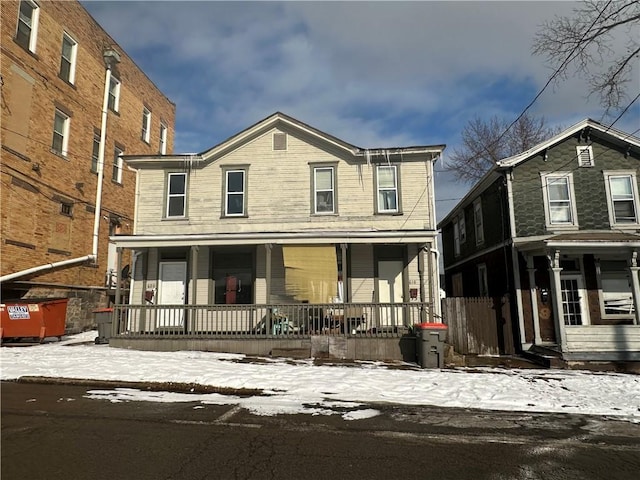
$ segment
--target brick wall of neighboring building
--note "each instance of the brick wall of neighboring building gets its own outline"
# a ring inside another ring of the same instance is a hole
[[[15,293],[39,285],[87,288],[104,287],[108,263],[108,237],[110,229],[119,228],[122,233],[132,233],[136,176],[123,165],[121,184],[112,180],[114,151],[117,146],[127,154],[154,154],[159,152],[161,121],[167,128],[167,154],[173,151],[175,106],[138,67],[77,1],[27,3],[38,6],[36,41],[33,51],[19,43],[17,32],[19,1],[4,1],[0,4],[1,34],[1,201],[0,275],[5,275],[38,266],[91,255],[98,174],[91,170],[94,134],[100,134],[102,105],[105,85],[105,66],[102,54],[104,47],[113,47],[121,56],[121,62],[113,72],[120,82],[119,112],[109,110],[106,131],[104,178],[97,265],[75,265],[30,275],[2,285],[3,289]],[[71,83],[60,77],[62,44],[65,33],[76,42],[75,80]],[[65,156],[52,150],[56,108],[69,117],[68,143]],[[151,113],[150,139],[148,143],[142,140],[142,119],[145,106]],[[71,212],[62,212],[62,203],[71,205]]]

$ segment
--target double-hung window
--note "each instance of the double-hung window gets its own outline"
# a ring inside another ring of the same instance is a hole
[[[481,198],[479,198],[474,201],[473,205],[474,215],[474,221],[476,241],[476,245],[482,244],[484,241],[483,216]]]
[[[603,318],[626,318],[633,319],[635,311],[633,299],[631,276],[630,270],[626,261],[622,260],[607,259],[598,261],[597,266],[598,277],[600,282],[600,295],[601,311]]]
[[[225,171],[225,199],[224,212],[226,217],[237,216],[246,216],[246,170],[242,169],[230,169]]]
[[[143,109],[142,124],[142,128],[141,137],[144,142],[149,143],[150,139],[151,116],[151,112],[145,106]]]
[[[74,83],[75,79],[76,51],[77,53],[77,42],[66,33],[63,34],[61,53],[60,69],[59,76],[64,80],[72,84]]]
[[[120,82],[117,78],[112,75],[110,79],[109,91],[108,100],[108,108],[115,112],[119,112],[119,108],[120,86],[121,86]]]
[[[92,151],[91,162],[91,172],[97,173],[98,171],[99,154],[100,144],[100,135],[98,132],[94,132],[93,139]]]
[[[543,197],[545,205],[545,215],[547,228],[578,227],[573,185],[573,177],[572,173],[558,172],[553,173],[541,173],[542,187]]]
[[[457,219],[454,219],[453,224],[454,246],[454,255],[459,257],[460,253],[460,235],[459,224]]]
[[[638,216],[639,206],[639,202],[636,173],[632,171],[605,171],[604,173],[610,222],[611,226],[621,227],[630,226],[635,228],[640,223]]]
[[[335,168],[332,166],[323,166],[313,168],[314,176],[314,202],[315,204],[314,213],[319,214],[330,214],[335,213]]]
[[[167,129],[166,125],[162,124],[160,126],[159,153],[163,155],[166,154],[167,144]]]
[[[376,172],[377,208],[377,213],[395,213],[399,212],[399,195],[397,171],[397,166],[393,165],[377,166]]]
[[[166,218],[181,218],[186,216],[186,197],[187,177],[186,173],[168,173],[167,189],[166,212]]]
[[[54,118],[53,135],[51,149],[57,154],[63,156],[67,156],[70,117],[56,108]]]
[[[16,35],[15,39],[22,47],[34,53],[35,53],[36,42],[39,12],[39,7],[34,1],[28,0],[21,0],[19,8],[19,12]]]
[[[118,184],[122,184],[122,178],[123,162],[122,158],[123,150],[115,146],[114,153],[113,161],[112,180]]]

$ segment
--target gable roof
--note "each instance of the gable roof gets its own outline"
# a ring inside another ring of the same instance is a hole
[[[525,161],[543,151],[563,141],[578,132],[584,129],[591,129],[620,143],[634,146],[640,149],[640,138],[612,127],[608,127],[594,120],[587,118],[573,125],[547,140],[546,140],[519,154],[500,160],[485,173],[482,178],[475,183],[467,193],[436,226],[440,228],[451,220],[458,212],[463,207],[467,205],[491,185],[502,171],[507,170]]]
[[[223,154],[236,148],[245,142],[266,132],[277,126],[284,127],[304,133],[336,148],[354,157],[370,158],[377,155],[408,154],[416,154],[427,153],[432,155],[432,160],[436,159],[446,147],[444,144],[439,145],[400,147],[389,147],[370,149],[358,147],[306,124],[281,112],[277,112],[254,124],[214,146],[200,153],[194,154],[162,155],[127,155],[122,158],[133,166],[143,164],[170,163],[187,161],[198,163],[214,160]]]

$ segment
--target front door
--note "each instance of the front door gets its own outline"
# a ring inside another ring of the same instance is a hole
[[[185,300],[185,290],[187,266],[186,262],[161,262],[159,266],[158,305],[183,305]],[[169,308],[158,310],[158,319],[157,326],[162,327],[170,327],[183,326],[184,322],[184,308]]]
[[[560,280],[561,284],[562,304],[563,310],[562,315],[564,320],[564,324],[568,326],[577,325],[584,325],[588,324],[588,311],[586,307],[586,293],[584,289],[582,276],[578,274],[566,274],[561,276]]]
[[[403,324],[402,313],[402,307],[392,305],[403,302],[403,283],[402,278],[404,265],[402,260],[382,260],[378,262],[378,299],[381,304],[392,304],[387,306],[381,305],[380,320],[381,326],[397,326]]]

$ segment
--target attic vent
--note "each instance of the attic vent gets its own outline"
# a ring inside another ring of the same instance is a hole
[[[285,133],[274,133],[273,136],[273,150],[287,150],[287,134]]]
[[[594,167],[594,161],[593,154],[591,146],[579,146],[575,148],[577,151],[578,165],[581,167]]]

